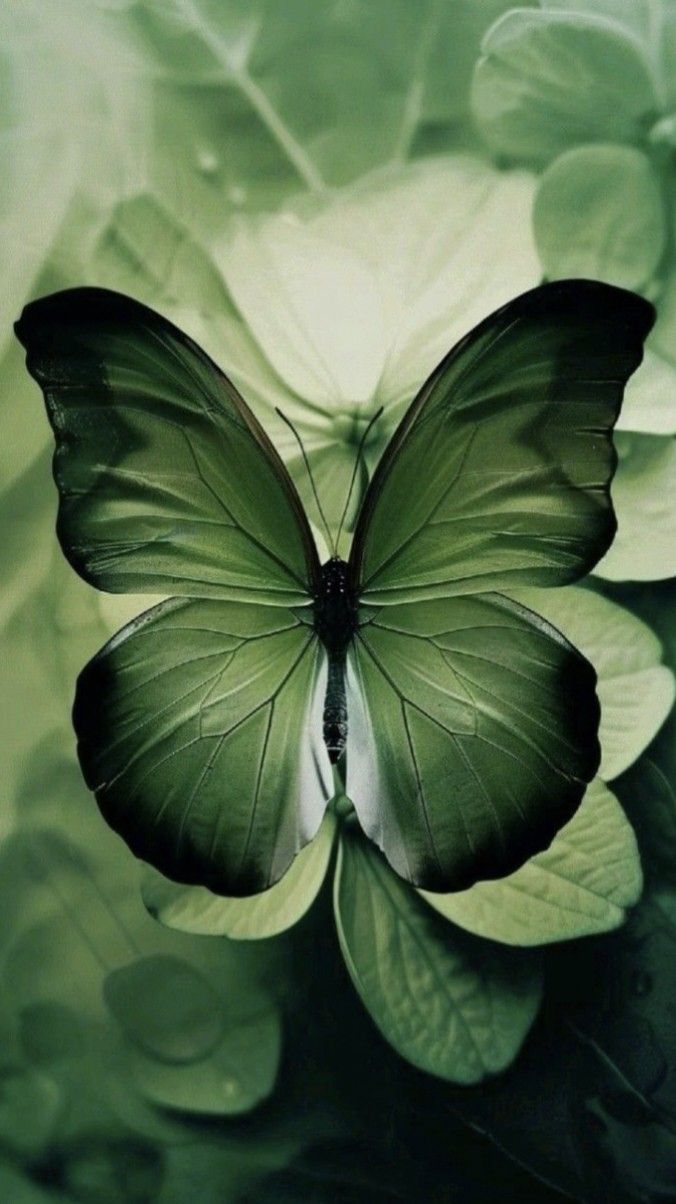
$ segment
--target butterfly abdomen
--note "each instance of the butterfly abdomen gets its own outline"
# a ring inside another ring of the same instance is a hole
[[[328,677],[323,716],[323,737],[332,765],[337,762],[345,749],[348,730],[348,722],[344,675],[345,665],[344,659],[329,658]]]
[[[345,686],[345,674],[346,652],[357,628],[357,601],[349,580],[347,564],[337,557],[333,557],[322,566],[318,590],[315,598],[314,617],[315,629],[328,654],[328,676],[323,717],[323,735],[331,763],[336,763],[344,751],[347,739],[348,721]]]

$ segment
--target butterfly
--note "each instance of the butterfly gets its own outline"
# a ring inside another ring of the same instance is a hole
[[[336,764],[361,827],[401,877],[429,891],[451,891],[509,873],[546,845],[574,812],[599,763],[594,669],[549,623],[510,596],[520,586],[562,586],[587,573],[609,546],[616,528],[609,490],[616,461],[611,435],[627,379],[637,366],[655,313],[649,303],[624,289],[573,279],[539,286],[494,312],[453,348],[420,389],[387,446],[362,499],[347,562],[334,554],[322,565],[300,496],[274,446],[233,384],[194,342],[161,316],[128,297],[95,287],[63,291],[28,304],[16,327],[31,373],[43,391],[56,442],[54,473],[60,499],[56,530],[67,559],[83,578],[102,590],[172,595],[121,629],[85,667],[78,680],[73,716],[82,771],[107,821],[139,856],[176,881],[202,884],[223,895],[248,895],[273,885],[316,832],[335,789]]]

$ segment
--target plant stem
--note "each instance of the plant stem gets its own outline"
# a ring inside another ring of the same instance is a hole
[[[268,97],[251,76],[244,66],[233,61],[223,40],[204,17],[194,0],[179,0],[179,7],[189,24],[193,26],[234,85],[238,87],[291,163],[309,190],[322,194],[327,192],[327,186],[322,176],[277,112]]]

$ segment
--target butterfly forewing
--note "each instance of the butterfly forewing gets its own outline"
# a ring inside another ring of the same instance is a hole
[[[66,557],[87,581],[112,592],[149,592],[259,600],[282,605],[307,601],[318,573],[317,555],[305,514],[287,472],[253,416],[228,379],[190,339],[155,312],[129,298],[101,289],[74,289],[29,304],[17,325],[17,334],[27,350],[27,366],[43,390],[56,442],[54,473],[60,496],[58,531]]]
[[[608,547],[616,527],[608,489],[615,466],[612,434],[627,379],[640,362],[643,343],[655,316],[651,305],[633,293],[590,281],[565,281],[543,286],[514,300],[488,318],[452,350],[423,387],[391,441],[370,484],[358,521],[350,561],[353,582],[367,602],[387,603],[513,587],[520,584],[561,586],[588,572]]]

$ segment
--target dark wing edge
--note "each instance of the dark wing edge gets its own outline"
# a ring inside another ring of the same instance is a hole
[[[572,278],[538,285],[508,302],[488,316],[460,340],[447,354],[430,374],[410,404],[377,464],[358,513],[349,559],[351,577],[354,588],[359,589],[364,537],[377,502],[393,465],[411,431],[424,410],[426,403],[436,384],[456,361],[493,326],[497,326],[495,338],[486,351],[518,321],[536,314],[545,301],[569,305],[579,305],[581,292],[588,301],[596,301],[599,306],[606,305],[611,299],[626,306],[627,314],[632,313],[631,328],[635,348],[634,363],[626,379],[634,373],[643,360],[643,344],[656,319],[656,311],[652,303],[630,290],[584,278]],[[587,571],[597,562],[612,542],[618,527],[611,503],[609,509],[609,536],[606,548],[594,558]],[[617,467],[617,454],[613,445],[610,472],[604,491],[609,504],[611,484]],[[613,426],[619,416],[623,399],[625,380],[618,394]]]
[[[161,326],[199,360],[212,373],[214,382],[214,403],[218,405],[220,391],[224,394],[246,426],[253,439],[267,459],[288,499],[292,511],[296,518],[304,547],[310,588],[317,586],[320,566],[315,542],[299,494],[285,465],[266,432],[230,379],[199,345],[170,321],[151,308],[134,299],[116,291],[98,287],[87,286],[58,291],[28,303],[13,326],[16,336],[26,352],[26,368],[43,390],[48,420],[57,440],[53,463],[55,472],[58,441],[62,436],[59,426],[58,409],[44,383],[44,375],[31,348],[32,332],[57,317],[62,322],[65,316],[74,322],[85,318],[90,323],[95,316],[126,320],[140,320],[151,328]],[[71,559],[64,546],[64,554]]]

